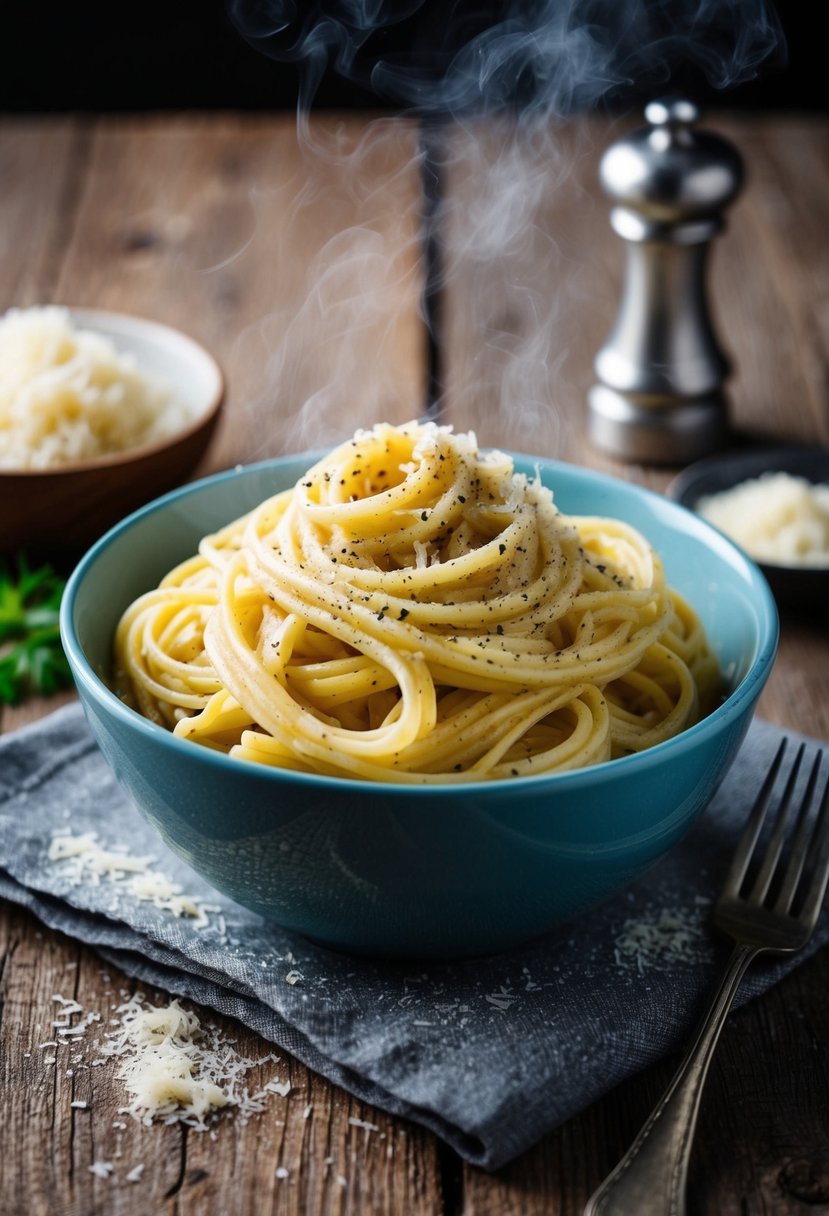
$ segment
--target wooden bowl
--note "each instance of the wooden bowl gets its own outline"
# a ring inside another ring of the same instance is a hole
[[[173,328],[146,319],[111,312],[71,308],[70,313],[74,326],[94,331],[110,339],[121,353],[131,354],[140,368],[165,380],[178,396],[190,404],[195,417],[184,428],[165,439],[88,461],[44,469],[0,470],[0,553],[22,548],[45,555],[82,551],[121,518],[162,493],[182,483],[204,455],[218,421],[225,390],[223,374],[215,359],[195,341]]]

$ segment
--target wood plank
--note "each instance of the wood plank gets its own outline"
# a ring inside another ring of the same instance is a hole
[[[416,259],[419,195],[413,129],[381,123],[367,128],[362,118],[320,124],[312,133],[320,148],[298,146],[293,118],[188,118],[112,119],[96,123],[76,219],[54,291],[57,300],[144,314],[186,330],[216,353],[229,381],[226,421],[204,468],[213,469],[334,442],[382,416],[398,422],[420,413],[424,394],[423,333],[417,314],[419,283]]]
[[[829,184],[823,163],[828,135],[826,123],[799,124],[795,139],[791,124],[776,123],[772,134],[761,121],[733,119],[720,125],[744,153],[748,182],[719,246],[712,267],[712,291],[723,336],[734,356],[736,368],[732,390],[735,423],[749,435],[770,442],[827,442],[829,438],[826,371],[829,339],[826,304],[829,257],[822,224]]]
[[[510,124],[487,128],[473,125],[456,130],[446,138],[450,200],[444,210],[447,277],[446,290],[447,417],[459,428],[474,429],[483,444],[583,462],[587,459],[583,403],[592,378],[592,360],[614,316],[621,264],[606,219],[606,208],[594,184],[607,126],[575,122],[549,134],[516,132]]]
[[[129,1100],[113,1059],[96,1066],[107,1023],[117,1005],[137,991],[153,1004],[166,1003],[165,995],[127,979],[85,947],[41,927],[28,913],[0,904],[0,1025],[3,1047],[0,1063],[4,1109],[3,1210],[11,1216],[50,1216],[57,1211],[112,1216],[136,1212],[304,1213],[334,1214],[403,1212],[426,1216],[442,1209],[434,1138],[423,1130],[364,1105],[283,1054],[283,1063],[265,1065],[248,1073],[251,1093],[275,1077],[293,1086],[287,1097],[271,1096],[264,1111],[243,1124],[232,1114],[220,1113],[212,1133],[200,1133],[179,1125],[146,1127],[119,1111]],[[58,1038],[52,1025],[61,1010],[53,995],[76,999],[86,1011],[100,1012],[103,1019],[75,1047],[39,1047]],[[241,1055],[256,1060],[272,1050],[261,1038],[227,1018],[198,1009],[200,1018],[215,1024]],[[89,1172],[95,1161],[113,1165],[109,1178]],[[143,1163],[140,1182],[128,1182],[126,1174]],[[84,1110],[71,1107],[77,1101],[88,1103]]]
[[[58,273],[72,229],[78,194],[83,182],[90,141],[90,123],[85,119],[62,117],[50,119],[5,118],[0,124],[0,179],[4,184],[0,196],[0,263],[4,271],[0,283],[0,312],[12,306],[25,307],[45,303],[53,298]]]

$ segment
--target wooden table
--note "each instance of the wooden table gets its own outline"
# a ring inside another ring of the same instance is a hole
[[[299,147],[291,117],[187,117],[5,120],[0,127],[0,298],[3,307],[56,301],[129,311],[183,327],[217,353],[230,382],[226,417],[203,472],[332,441],[381,418],[399,422],[423,413],[427,346],[418,311],[421,287],[417,131],[405,121],[320,117]],[[12,907],[0,908],[3,1115],[0,1136],[0,1208],[6,1213],[397,1213],[409,1216],[575,1213],[627,1145],[671,1073],[670,1060],[618,1088],[495,1176],[467,1167],[429,1132],[366,1107],[295,1063],[289,1068],[293,1092],[244,1125],[225,1119],[215,1142],[176,1126],[112,1128],[124,1093],[105,1067],[73,1080],[45,1066],[36,1049],[52,1019],[51,993],[76,994],[87,1008],[105,1004],[110,991],[97,956]],[[475,427],[482,442],[574,460],[662,489],[672,472],[619,464],[589,449],[583,431],[592,357],[606,334],[618,300],[622,253],[595,182],[598,156],[620,125],[578,120],[531,147],[515,143],[507,127],[445,131],[445,291],[442,304],[446,418],[460,428]],[[712,293],[723,337],[736,359],[732,415],[740,431],[772,441],[829,441],[829,248],[826,241],[829,183],[826,120],[719,117],[712,121],[742,147],[750,182],[714,255]],[[706,1091],[689,1184],[693,1212],[717,1214],[829,1212],[829,956],[823,952],[729,1022]],[[829,739],[829,640],[825,619],[785,616],[779,659],[760,708],[767,718]],[[99,1178],[88,1171],[94,1159],[146,1162],[140,1186]],[[54,707],[56,700],[2,711],[0,728],[8,731]],[[248,1054],[266,1050],[251,1033],[226,1024]],[[113,975],[110,984],[133,992],[133,981]],[[380,1132],[368,1134],[353,1119],[374,1123]]]

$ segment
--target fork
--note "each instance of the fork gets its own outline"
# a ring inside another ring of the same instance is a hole
[[[806,946],[817,921],[829,877],[829,781],[825,786],[816,815],[812,815],[823,752],[818,750],[810,770],[803,798],[795,805],[794,794],[806,746],[801,744],[785,781],[778,780],[787,742],[783,738],[750,813],[723,888],[712,912],[711,923],[736,943],[725,974],[692,1043],[674,1077],[625,1156],[588,1200],[583,1216],[684,1216],[688,1164],[701,1094],[715,1046],[746,969],[761,952],[792,953]],[[778,785],[784,785],[764,856],[755,858],[756,846]],[[783,852],[787,835],[792,838],[784,867]]]

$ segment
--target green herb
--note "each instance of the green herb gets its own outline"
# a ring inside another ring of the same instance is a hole
[[[15,704],[28,694],[49,695],[71,683],[71,673],[61,645],[59,633],[59,608],[65,582],[47,565],[32,570],[23,555],[18,558],[16,571],[0,561],[0,703]]]

